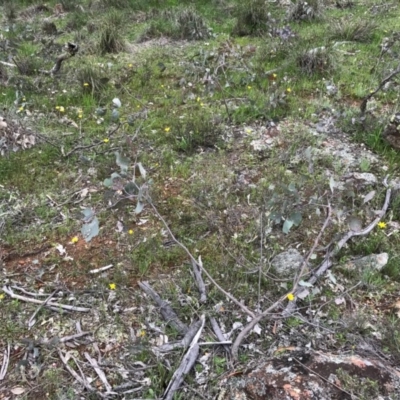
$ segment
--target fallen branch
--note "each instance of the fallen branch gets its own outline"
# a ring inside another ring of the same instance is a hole
[[[150,197],[148,195],[146,198],[148,202],[153,209],[157,216],[161,221],[170,235],[173,241],[180,247],[184,250],[189,257],[192,263],[195,263],[199,268],[217,288],[217,289],[237,305],[247,314],[253,318],[256,316],[253,312],[228,292],[223,289],[212,277],[204,267],[197,261],[184,244],[177,240],[165,220],[158,211],[152,202]]]
[[[169,305],[169,304],[162,300],[160,296],[152,289],[148,282],[138,282],[138,283],[142,290],[150,296],[157,304],[160,308],[160,311],[164,319],[180,333],[180,334],[184,335],[189,331],[188,327],[184,323],[180,321],[179,317],[177,315]]]
[[[183,348],[185,349],[189,347],[193,339],[200,328],[201,324],[202,325],[201,321],[197,321],[190,326],[187,333],[185,335],[180,341],[170,343],[166,343],[163,345],[153,348],[154,353],[164,353],[169,352],[177,348]]]
[[[398,67],[398,68],[385,78],[384,78],[376,89],[368,94],[363,100],[361,103],[360,108],[361,114],[364,115],[366,110],[367,104],[370,98],[374,96],[377,92],[381,90],[384,85],[388,82],[395,76],[400,73],[400,67]]]
[[[314,284],[320,276],[324,274],[329,267],[332,266],[331,256],[336,255],[351,237],[365,235],[372,231],[386,213],[390,202],[391,194],[391,190],[387,184],[387,179],[386,177],[383,183],[387,190],[384,204],[377,218],[363,230],[357,231],[348,231],[337,244],[333,252],[327,255],[321,265],[307,281],[310,284]],[[288,294],[292,293],[296,298],[307,288],[297,287],[297,289],[282,296],[273,304],[247,324],[237,337],[232,347],[232,354],[234,359],[237,359],[239,346],[243,340],[259,321],[270,314],[286,301]],[[291,315],[296,305],[296,301],[290,301],[281,314],[281,317]],[[317,238],[314,244],[318,243]]]
[[[186,375],[189,373],[195,362],[199,353],[199,346],[198,341],[201,335],[204,325],[205,320],[205,316],[203,314],[200,319],[201,321],[201,325],[198,331],[193,339],[189,349],[183,358],[181,363],[179,367],[175,372],[172,377],[167,388],[164,393],[163,400],[172,400],[176,391],[178,390],[182,383]]]
[[[90,356],[86,351],[84,354],[85,358],[89,361],[90,365],[92,366],[99,377],[100,379],[103,383],[106,389],[106,394],[116,394],[118,393],[114,392],[111,386],[108,382],[105,374],[101,369],[98,364],[96,360],[91,357]]]
[[[66,305],[58,303],[42,301],[36,299],[32,299],[24,296],[18,295],[13,292],[10,287],[4,286],[3,286],[2,290],[12,298],[36,304],[40,304],[54,309],[55,308],[59,308],[70,311],[86,312],[90,312],[90,308],[79,307],[75,306]]]
[[[207,297],[205,285],[201,275],[202,270],[200,269],[199,264],[200,264],[202,268],[202,262],[200,256],[199,259],[198,263],[197,263],[192,260],[192,265],[193,271],[199,291],[200,295],[200,303],[204,303],[207,301]]]
[[[10,342],[8,342],[7,349],[4,349],[3,356],[3,360],[0,371],[0,381],[4,379],[6,375],[9,363],[10,358],[10,354],[11,348]]]
[[[88,390],[91,392],[95,392],[97,394],[101,397],[105,397],[94,388],[93,388],[84,376],[81,371],[80,371],[82,376],[79,376],[77,372],[70,366],[68,362],[70,358],[71,357],[75,362],[78,367],[79,371],[80,370],[79,365],[76,362],[76,361],[69,352],[66,353],[64,358],[64,355],[60,349],[58,351],[59,356],[65,367],[75,379],[76,380],[81,384]]]
[[[57,293],[58,289],[52,292],[42,304],[38,305],[40,306],[38,307],[30,318],[28,322],[28,330],[30,330],[34,325],[36,321],[34,319],[35,317],[38,313],[54,296]]]
[[[91,270],[88,272],[92,274],[93,274],[105,271],[113,267],[113,265],[111,264],[97,269]]]

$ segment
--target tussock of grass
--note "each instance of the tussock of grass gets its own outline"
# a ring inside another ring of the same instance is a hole
[[[343,18],[339,20],[332,23],[332,32],[330,38],[333,40],[338,40],[360,42],[371,42],[377,26],[374,22],[367,20],[354,20],[354,18]]]

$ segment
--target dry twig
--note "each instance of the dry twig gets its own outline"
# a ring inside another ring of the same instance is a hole
[[[66,305],[59,303],[50,302],[42,301],[15,294],[10,287],[4,286],[3,286],[2,290],[12,298],[20,300],[27,302],[44,305],[44,306],[49,307],[56,310],[62,308],[60,309],[71,311],[85,312],[89,312],[90,308]]]

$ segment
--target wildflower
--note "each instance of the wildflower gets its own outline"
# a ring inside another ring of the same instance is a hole
[[[57,106],[56,109],[61,113],[65,112],[65,108],[62,106]]]
[[[201,98],[199,97],[197,97],[196,101],[199,102],[200,102]]]
[[[249,90],[253,87],[249,85],[248,87],[247,85],[247,89],[249,89]]]
[[[23,96],[22,101],[25,102],[26,100],[25,96],[24,98]]]
[[[134,66],[130,63],[129,65],[128,63],[128,67],[131,68]]]
[[[71,239],[71,243],[77,243],[78,241],[79,240],[77,236],[76,236]]]
[[[56,106],[55,108],[56,110],[60,110],[60,106]]]
[[[292,89],[291,91],[291,88],[287,88],[286,91],[287,93],[291,93]]]
[[[84,87],[88,87],[89,85],[90,84],[86,82],[84,83],[83,84]]]
[[[293,301],[294,300],[294,296],[293,293],[289,293],[287,296],[287,298],[289,301]]]
[[[4,293],[1,293],[0,296],[0,301],[4,299],[5,297]]]
[[[250,128],[245,128],[245,132],[248,134],[250,134],[252,131],[252,129]]]
[[[165,85],[161,84],[161,88],[164,88],[164,86]]]
[[[378,223],[378,226],[380,229],[384,229],[388,226],[387,225],[386,223],[381,221],[381,222]]]
[[[79,113],[78,116],[79,119],[82,119],[83,115],[82,113]]]
[[[204,103],[200,103],[200,106],[203,107],[205,106]]]
[[[165,127],[164,130],[165,132],[169,132],[170,131],[170,127]]]
[[[24,107],[22,106],[20,107],[19,107],[18,111],[20,111],[20,112],[24,110]]]
[[[140,331],[138,336],[143,337],[146,335],[146,334],[145,330],[142,330]]]
[[[109,286],[110,291],[111,290],[115,290],[116,288],[116,284],[114,283],[110,283]]]
[[[131,235],[135,232],[131,229],[128,231],[129,235]]]
[[[104,138],[103,141],[104,143],[108,143],[109,142],[109,138]]]
[[[272,76],[275,80],[277,78],[277,74],[275,73],[273,73]]]

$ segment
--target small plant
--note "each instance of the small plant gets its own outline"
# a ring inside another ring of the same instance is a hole
[[[304,51],[297,56],[296,63],[300,68],[302,72],[310,76],[315,75],[325,75],[332,72],[334,69],[334,65],[333,58],[329,50],[325,47],[321,47],[313,49]]]
[[[213,124],[212,121],[199,115],[198,118],[194,118],[187,121],[179,121],[170,128],[172,134],[175,142],[175,150],[185,152],[183,153],[191,154],[200,149],[213,148],[222,146],[222,128],[218,125]]]
[[[149,26],[141,36],[142,41],[150,38],[164,36],[179,40],[200,40],[205,39],[211,36],[211,31],[203,17],[194,9],[190,7],[182,7],[169,10],[164,10],[161,12],[153,11],[154,20],[152,20]]]
[[[372,38],[376,29],[376,25],[372,22],[367,20],[354,20],[354,18],[344,18],[337,21],[332,24],[332,30],[331,39],[336,40],[350,41],[361,42],[369,42]]]
[[[287,15],[288,21],[298,21],[296,22],[305,21],[311,21],[321,17],[323,13],[323,3],[319,0],[310,0],[306,1],[302,0],[292,0],[292,4],[288,10]]]
[[[118,53],[124,50],[125,46],[122,33],[123,25],[123,18],[122,13],[115,11],[109,13],[105,22],[101,30],[100,35],[99,50],[101,54],[112,53]]]
[[[106,88],[109,78],[106,77],[104,72],[97,66],[90,64],[78,70],[76,75],[76,79],[79,83],[83,94],[89,94],[95,97],[99,97],[99,96]]]
[[[236,12],[237,22],[233,29],[233,34],[240,36],[260,36],[264,35],[270,31],[275,22],[270,13],[263,0],[251,0],[248,2],[245,1],[238,4]]]

